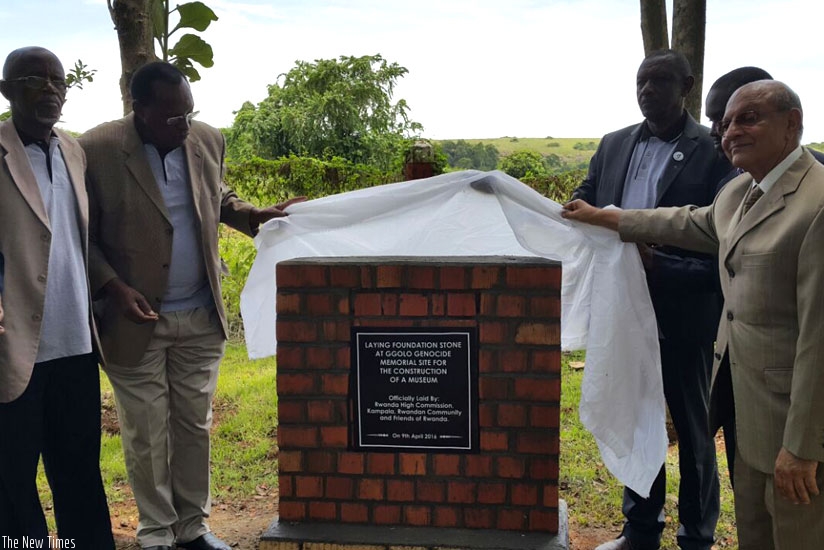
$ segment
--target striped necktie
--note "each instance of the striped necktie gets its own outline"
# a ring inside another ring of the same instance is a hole
[[[743,205],[742,216],[746,215],[746,214],[750,209],[764,194],[759,185],[755,185],[750,191]]]

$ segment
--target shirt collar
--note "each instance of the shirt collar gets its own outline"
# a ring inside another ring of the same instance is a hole
[[[761,182],[754,182],[754,185],[758,185],[765,195],[770,190],[775,183],[788,169],[794,162],[800,158],[802,154],[802,150],[801,146],[799,146],[790,153],[764,177]]]

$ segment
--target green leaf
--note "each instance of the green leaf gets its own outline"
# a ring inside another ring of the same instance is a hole
[[[180,15],[180,19],[177,25],[170,33],[170,34],[179,28],[191,28],[201,32],[208,28],[212,21],[218,20],[216,14],[207,6],[201,2],[197,1],[179,5],[176,9]]]
[[[166,7],[164,0],[151,0],[150,11],[153,29],[154,38],[160,41],[166,31]]]
[[[213,51],[211,46],[196,35],[190,34],[184,34],[169,52],[170,57],[175,57],[178,59],[185,59],[193,61],[207,68],[213,66]]]
[[[192,82],[198,81],[201,78],[198,71],[194,67],[191,62],[188,58],[177,58],[172,60],[172,64],[176,66],[180,71],[184,73],[189,81]]]

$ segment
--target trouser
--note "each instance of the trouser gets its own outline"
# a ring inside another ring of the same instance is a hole
[[[210,430],[212,419],[211,404],[217,381],[219,363],[223,355],[225,342],[219,319],[214,309],[202,307],[184,311],[161,313],[148,348],[138,364],[127,366],[108,363],[106,370],[114,390],[127,469],[139,514],[137,537],[142,546],[171,545],[174,541],[187,542],[209,532],[206,520],[210,511]]]
[[[774,488],[774,476],[754,469],[742,459],[740,449],[736,454],[734,495],[736,521],[738,536],[739,550],[811,550],[824,548],[824,464],[819,463],[816,477],[818,486],[821,493],[817,496],[811,496],[811,504],[796,505],[782,497]]]
[[[22,547],[22,537],[40,540],[43,548],[50,548],[45,517],[39,500],[36,479],[38,462],[41,455],[52,494],[58,539],[71,542],[62,547],[114,550],[109,513],[99,467],[101,429],[99,372],[96,357],[92,354],[57,359],[35,364],[29,384],[21,396],[12,402],[0,404],[0,534],[10,538]],[[56,547],[56,542],[52,540],[51,547]]]
[[[677,534],[679,547],[688,550],[709,550],[713,545],[715,528],[720,511],[719,486],[714,439],[709,427],[708,414],[709,391],[712,365],[712,346],[660,340],[664,394],[678,438],[680,479],[678,508],[680,525]],[[649,498],[645,499],[630,489],[625,487],[622,510],[626,518],[623,533],[637,550],[655,549],[659,547],[664,524],[664,507],[666,492],[665,468],[663,466],[651,488]]]

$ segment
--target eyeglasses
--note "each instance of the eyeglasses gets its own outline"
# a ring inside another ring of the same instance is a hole
[[[17,78],[3,80],[6,82],[20,82],[30,89],[40,91],[45,90],[48,85],[51,84],[53,88],[60,92],[65,92],[67,89],[67,84],[65,80],[45,78],[38,76],[26,76]]]
[[[731,118],[726,118],[721,121],[719,125],[719,133],[722,137],[726,134],[732,124],[745,128],[751,128],[755,126],[764,119],[765,115],[767,115],[779,112],[785,112],[785,110],[778,110],[764,111],[760,112],[755,110],[749,110],[738,114]]]
[[[179,125],[184,123],[188,126],[191,126],[192,121],[199,113],[199,111],[194,111],[189,113],[182,115],[170,117],[166,120],[167,125],[172,126]]]

